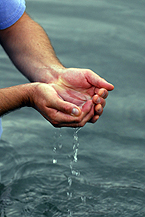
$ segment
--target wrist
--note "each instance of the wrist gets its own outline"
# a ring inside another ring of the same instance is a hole
[[[30,107],[31,105],[31,97],[34,91],[33,83],[27,83],[25,84],[20,85],[16,86],[15,87],[15,93],[19,99],[19,103],[16,105],[19,107],[23,107],[27,106]]]
[[[62,65],[58,65],[59,64],[55,65],[52,65],[44,67],[38,68],[35,72],[35,74],[33,74],[33,78],[28,79],[32,82],[36,82],[49,83],[56,82],[54,81],[58,80],[59,77],[61,73],[64,69],[67,69]]]
[[[30,104],[30,93],[32,92],[32,88],[30,84],[22,84],[24,85],[19,85],[6,88],[0,89],[0,97],[1,101],[0,106],[0,116],[4,114],[22,107],[29,106]]]
[[[33,83],[24,84],[23,90],[24,92],[23,97],[24,95],[23,102],[23,108],[24,106],[31,107],[35,107],[35,101],[34,103],[35,99],[35,95],[37,95],[37,86],[42,83],[38,82],[35,82]]]

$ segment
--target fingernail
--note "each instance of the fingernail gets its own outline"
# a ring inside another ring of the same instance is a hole
[[[102,98],[106,95],[105,90],[101,95]]]
[[[79,110],[77,108],[73,108],[72,110],[72,114],[76,116],[80,115],[79,114]]]
[[[102,111],[102,107],[101,106],[98,110],[98,112],[101,112]]]
[[[96,102],[98,105],[101,101],[100,97],[99,97]]]

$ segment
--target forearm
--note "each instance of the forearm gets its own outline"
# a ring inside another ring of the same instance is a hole
[[[10,58],[18,69],[31,81],[35,81],[48,82],[52,80],[54,71],[53,72],[53,67],[64,68],[56,56],[49,39],[47,35],[41,26],[34,21],[25,13],[24,14],[13,26],[12,26],[5,30],[0,31],[0,41],[7,54],[8,54]]]
[[[9,112],[14,110],[25,106],[29,106],[29,96],[32,91],[31,84],[23,84],[25,85],[20,85],[6,88],[0,89],[0,116],[1,116]]]

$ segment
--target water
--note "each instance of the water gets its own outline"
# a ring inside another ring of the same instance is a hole
[[[35,111],[29,107],[14,112],[3,117],[3,134],[0,143],[0,216],[20,217],[63,216],[68,217],[72,216],[77,217],[81,216],[94,217],[141,217],[145,216],[145,110],[145,102],[144,98],[145,86],[145,16],[145,2],[141,0],[137,1],[131,0],[124,1],[86,0],[41,0],[33,1],[27,0],[27,12],[44,27],[48,34],[59,58],[66,67],[82,67],[91,69],[114,84],[115,88],[108,98],[106,107],[102,116],[96,124],[88,124],[76,133],[74,129],[64,128],[60,130],[54,128]],[[1,49],[0,54],[0,86],[4,87],[28,82],[14,67]]]

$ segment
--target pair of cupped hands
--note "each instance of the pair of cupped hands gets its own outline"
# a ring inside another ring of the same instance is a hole
[[[35,90],[30,98],[30,102],[32,107],[39,111],[53,126],[58,127],[82,127],[88,122],[95,123],[99,118],[103,111],[103,109],[106,103],[105,99],[106,99],[108,95],[108,91],[114,90],[114,86],[89,69],[68,68],[58,69],[54,69],[49,73],[49,77],[48,82],[44,83],[39,82],[33,83]]]

